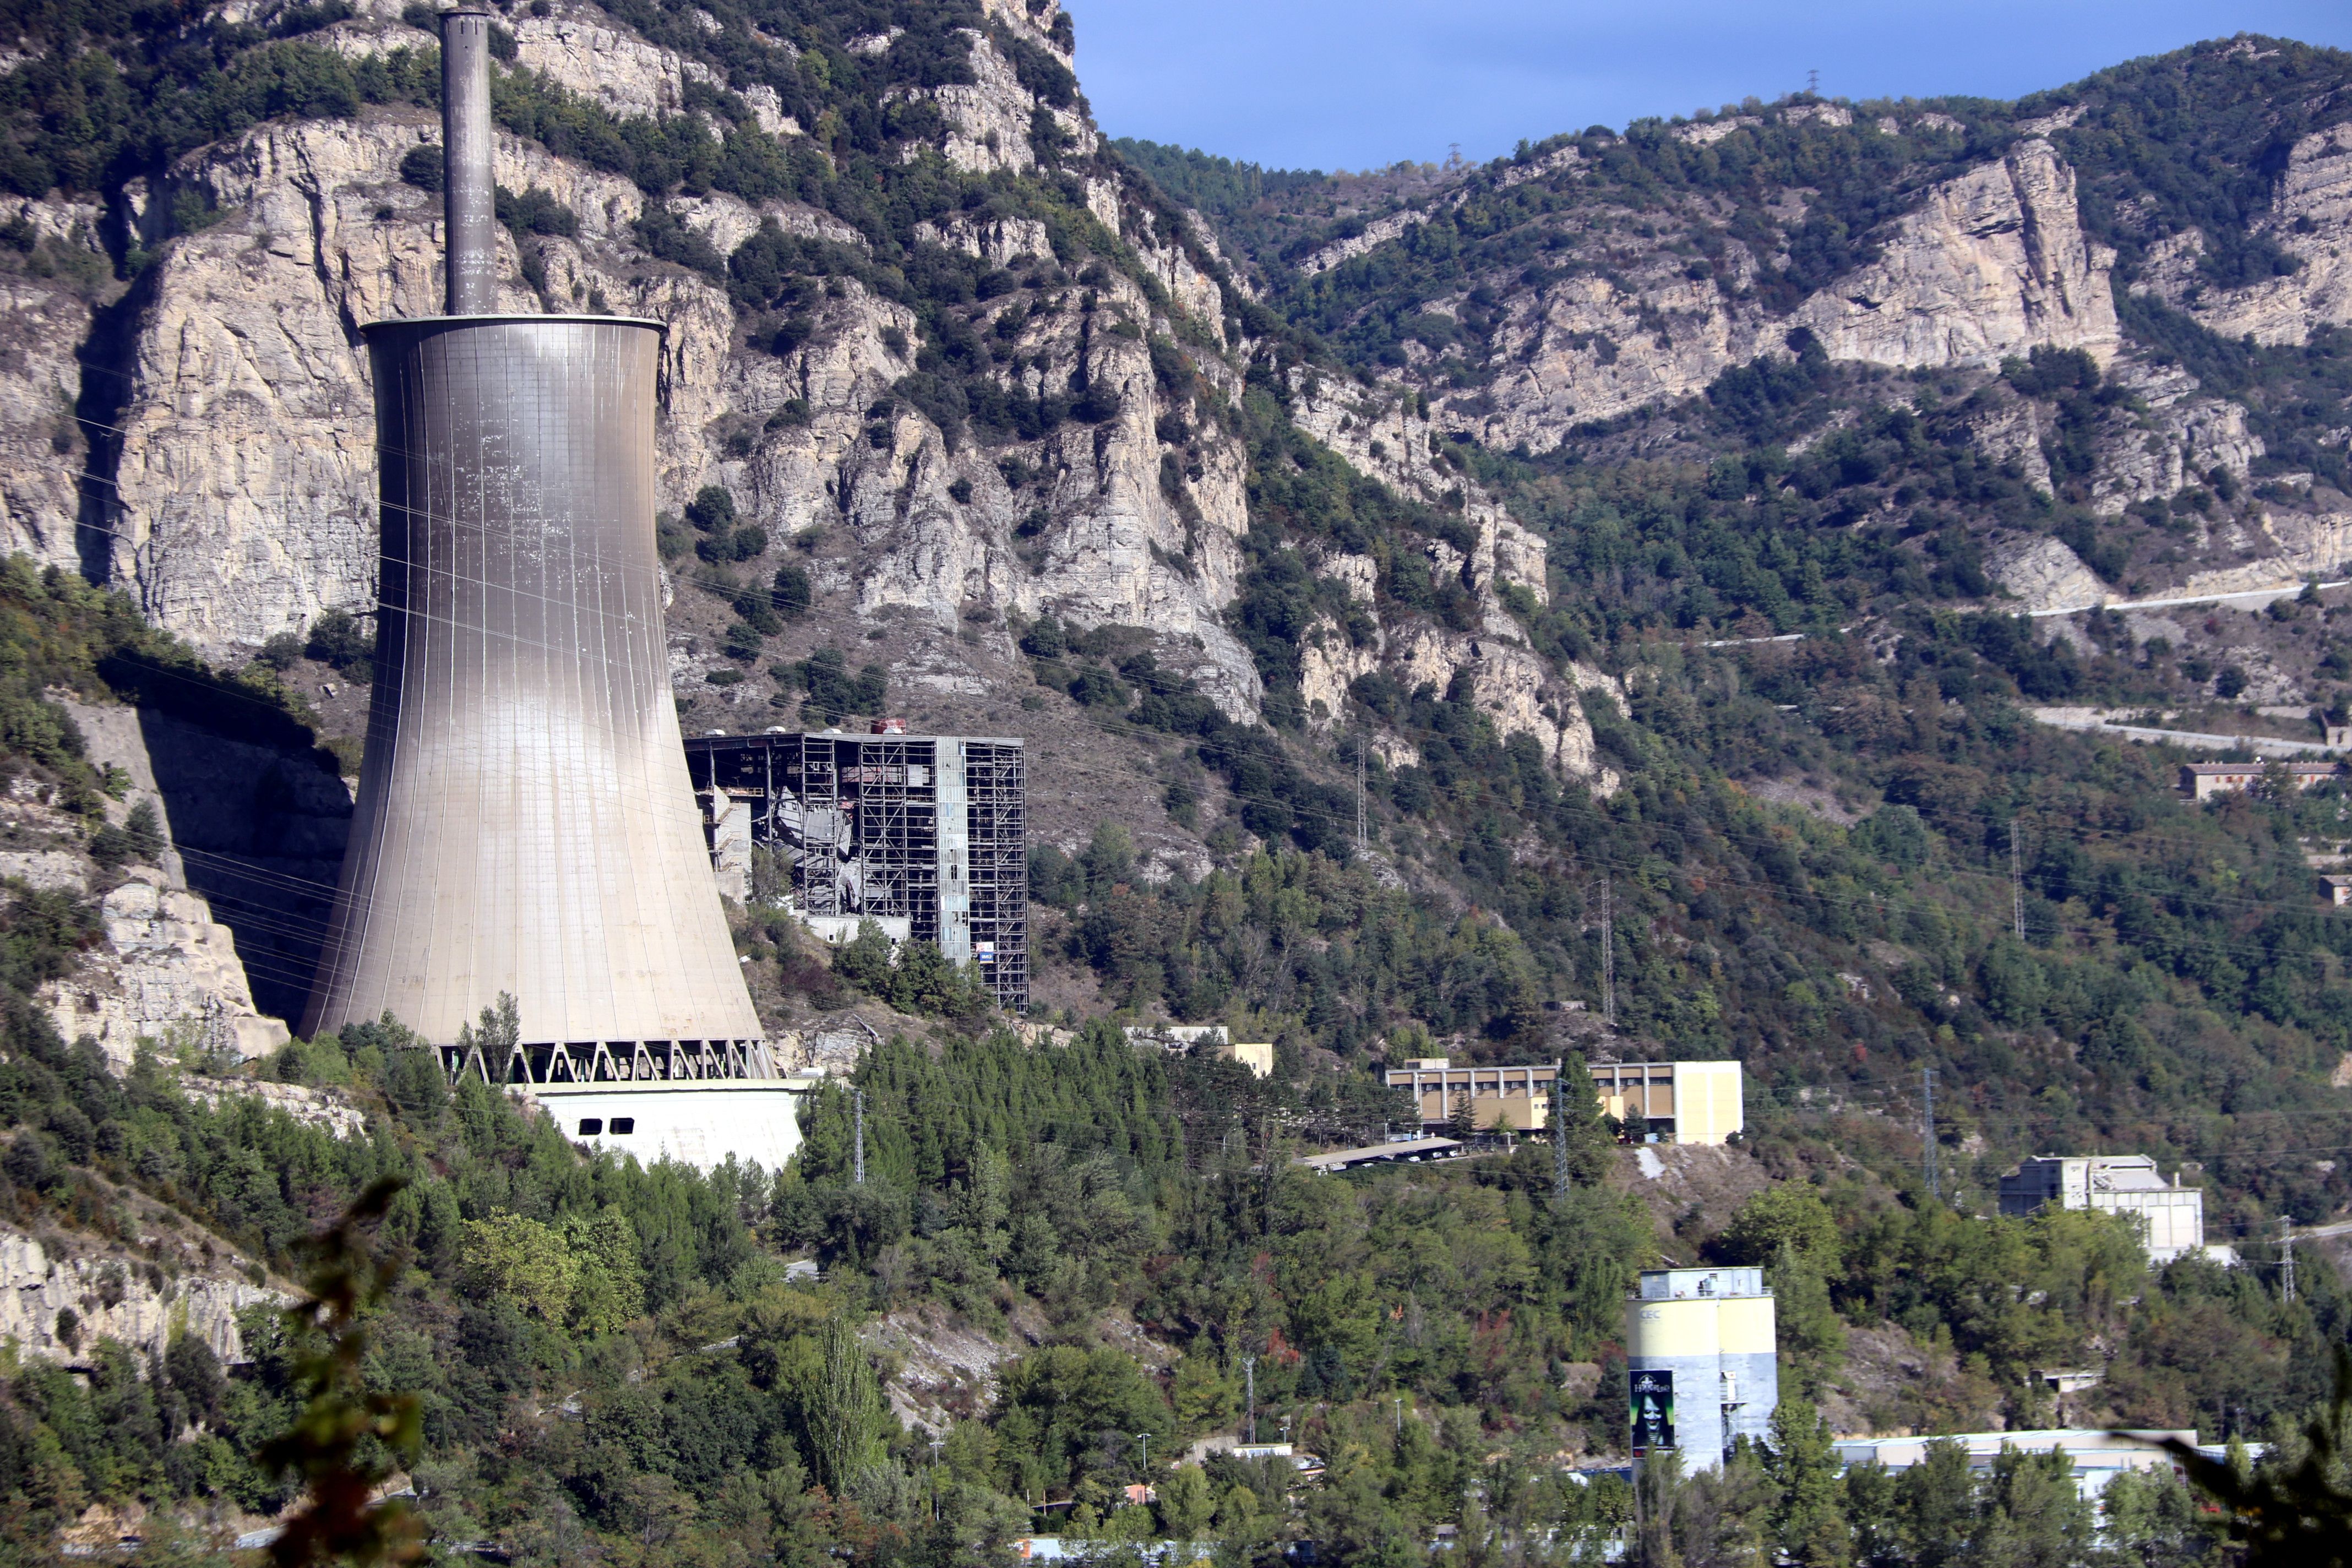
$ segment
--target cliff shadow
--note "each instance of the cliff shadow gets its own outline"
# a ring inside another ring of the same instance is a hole
[[[187,886],[208,900],[215,920],[232,930],[257,1008],[298,1028],[327,931],[352,813],[352,800],[332,761],[298,724],[219,723],[142,702],[139,721],[173,840],[184,863]],[[285,732],[255,734],[254,728]]]

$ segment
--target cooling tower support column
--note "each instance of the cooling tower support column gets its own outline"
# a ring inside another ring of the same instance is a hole
[[[497,309],[497,227],[494,168],[495,132],[490,106],[488,72],[490,13],[486,5],[462,5],[442,12],[446,312],[453,316],[489,313]]]
[[[673,702],[654,529],[654,420],[659,324],[604,318],[476,317],[383,321],[365,328],[377,399],[383,552],[377,662],[361,791],[332,928],[304,1032],[393,1016],[440,1046],[503,991],[519,998],[527,1077],[538,1081],[551,1062],[640,1061],[619,1076],[761,1076],[726,1063],[766,1062],[758,1025],[711,876]],[[511,1062],[485,1062],[488,1077],[519,1077]]]

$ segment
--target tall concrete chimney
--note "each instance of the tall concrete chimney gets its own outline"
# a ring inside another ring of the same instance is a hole
[[[669,683],[660,572],[654,543],[655,405],[661,323],[607,317],[498,315],[486,12],[468,5],[444,13],[448,315],[366,326],[377,408],[382,554],[374,685],[359,797],[332,923],[303,1025],[305,1034],[390,1014],[442,1047],[503,991],[520,1001],[520,1050],[478,1068],[495,1080],[768,1076],[772,1070],[707,858]]]
[[[485,5],[461,4],[440,13],[443,28],[442,71],[445,161],[446,310],[451,316],[488,314],[495,310],[498,283],[494,163],[495,139],[488,85],[490,10]]]

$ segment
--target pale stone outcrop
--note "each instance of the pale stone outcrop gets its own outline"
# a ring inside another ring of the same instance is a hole
[[[2259,538],[2249,542],[2262,553],[2255,559],[2232,567],[2213,569],[2191,574],[2180,587],[2181,594],[2223,593],[2290,584],[2310,576],[2337,577],[2352,567],[2352,512],[2277,512],[2265,509],[2259,517]]]
[[[2042,444],[2044,420],[2041,410],[2031,399],[2009,398],[1970,420],[1970,437],[1977,448],[1997,464],[2015,464],[2020,476],[2028,485],[2049,494],[2053,489],[2053,478]]]
[[[1500,371],[1491,393],[1497,410],[1481,422],[1479,435],[1490,445],[1507,447],[1522,442],[1539,451],[1558,445],[1569,426],[1580,420],[1608,417],[1643,404],[1688,395],[1727,370],[1777,345],[1778,338],[1767,339],[1754,313],[1728,306],[1713,278],[1690,279],[1678,271],[1654,268],[1640,276],[1579,274],[1513,298],[1494,339],[1494,360]]]
[[[2108,274],[2113,257],[2089,241],[2079,222],[2075,175],[2046,140],[2021,141],[2001,160],[1936,188],[1920,209],[1901,219],[1877,263],[1841,279],[1801,307],[1794,320],[1814,331],[1832,357],[1907,367],[1964,364],[1990,366],[2037,345],[2084,349],[2105,364],[2121,341]]]
[[[1677,140],[1692,145],[1702,146],[1711,145],[1733,134],[1740,129],[1760,125],[1763,121],[1759,116],[1740,115],[1721,117],[1675,127],[1671,133]]]
[[[535,17],[520,9],[508,18],[517,41],[517,63],[602,106],[616,116],[665,117],[683,110],[688,81],[723,87],[723,80],[709,65],[656,46],[634,32],[604,23],[602,13],[583,6],[546,17]]]
[[[247,1360],[236,1314],[247,1308],[285,1302],[284,1295],[219,1269],[167,1272],[149,1261],[95,1242],[85,1245],[57,1236],[35,1237],[11,1226],[0,1227],[0,1339],[13,1342],[18,1354],[52,1362],[81,1362],[97,1341],[111,1338],[143,1354],[163,1352],[175,1335],[187,1332],[205,1342],[223,1363],[240,1363]],[[79,1349],[58,1338],[59,1313],[73,1311]]]
[[[340,1139],[354,1142],[366,1136],[367,1118],[344,1091],[336,1089],[255,1079],[209,1077],[185,1073],[177,1080],[181,1093],[191,1101],[213,1108],[231,1100],[251,1100],[288,1115],[293,1121],[328,1132]]]
[[[1600,766],[1592,731],[1578,695],[1586,689],[1608,691],[1622,707],[1625,694],[1617,680],[1590,667],[1570,662],[1555,677],[1545,661],[1521,646],[1419,626],[1396,637],[1391,654],[1396,679],[1409,690],[1425,682],[1444,693],[1458,672],[1469,673],[1472,703],[1493,721],[1499,739],[1525,733],[1534,739],[1549,764],[1560,773],[1591,782],[1601,794],[1613,793],[1619,781],[1613,771]]]
[[[2237,288],[2212,288],[2200,278],[2198,268],[2206,242],[2202,232],[2190,229],[2152,247],[2137,286],[2185,310],[2224,337],[2251,336],[2263,344],[2304,344],[2315,325],[2352,325],[2352,127],[2339,126],[2297,140],[2275,184],[2271,208],[2252,226],[2302,264],[2294,272]]]
[[[1023,257],[1050,257],[1051,246],[1044,224],[1036,219],[1014,216],[992,217],[979,214],[958,213],[916,225],[917,237],[1003,267]]]
[[[1409,210],[1391,214],[1369,222],[1360,233],[1334,241],[1315,250],[1296,263],[1296,270],[1309,277],[1326,271],[1394,238],[1426,221],[1427,213]]]
[[[1547,544],[1464,472],[1441,460],[1436,453],[1449,446],[1457,423],[1414,410],[1384,388],[1368,391],[1342,384],[1306,386],[1292,406],[1294,423],[1342,455],[1352,467],[1402,493],[1437,507],[1458,507],[1478,536],[1466,562],[1457,555],[1454,564],[1469,566],[1469,584],[1486,601],[1488,635],[1509,639],[1522,636],[1495,596],[1500,584],[1527,588],[1539,605],[1549,603]]]
[[[77,529],[81,506],[79,476],[88,448],[74,415],[84,373],[76,353],[89,332],[92,314],[89,300],[73,289],[28,277],[0,278],[0,551],[26,553],[43,563],[74,567],[79,561]],[[21,206],[44,213],[48,204],[25,203]]]
[[[2105,422],[2091,488],[2094,510],[2117,516],[2137,500],[2169,499],[2185,489],[2206,484],[2216,468],[2243,479],[2252,461],[2264,453],[2263,442],[2247,428],[2246,409],[2237,402],[2199,395],[2197,379],[2177,367],[2149,367],[2129,361],[2120,362],[2116,376],[2137,393],[2147,412],[2114,411]]]
[[[273,634],[303,626],[327,607],[373,605],[376,546],[373,405],[359,325],[383,318],[432,314],[439,310],[439,200],[398,182],[400,157],[432,135],[421,115],[362,121],[270,123],[207,155],[187,174],[229,217],[167,247],[131,359],[132,389],[117,472],[113,573],[132,584],[149,618],[212,651],[257,645]],[[577,239],[536,239],[561,309],[581,309],[601,297],[609,310],[666,320],[663,377],[670,405],[659,437],[664,488],[690,493],[710,467],[704,427],[723,411],[719,389],[734,323],[725,295],[699,279],[635,265],[621,249],[643,203],[633,185],[549,157],[534,146],[502,138],[497,174],[511,189],[542,186],[577,216]],[[732,198],[707,197],[687,215],[723,237],[756,228],[759,215]],[[501,230],[502,309],[534,313],[543,306],[521,280],[520,253]]]
[[[1988,554],[1987,566],[1990,575],[2019,602],[2021,608],[2031,611],[2084,608],[2103,603],[2111,596],[2105,585],[2064,542],[2046,535],[2016,536],[1997,543]]]
[[[1037,165],[1028,135],[1035,100],[1021,86],[1016,70],[983,34],[965,28],[975,82],[968,84],[950,84],[931,89],[893,89],[892,96],[928,97],[937,103],[949,127],[943,147],[946,157],[958,167],[982,174],[1001,171],[1025,173]]]
[[[75,975],[43,987],[43,998],[61,1035],[69,1040],[90,1037],[117,1068],[128,1067],[143,1040],[179,1049],[229,1051],[247,1059],[276,1050],[291,1037],[284,1022],[257,1016],[232,932],[214,921],[206,900],[189,891],[167,888],[160,872],[134,870],[134,879],[110,890],[100,902],[106,946],[85,954]]]
[[[2113,256],[2086,239],[2077,213],[2075,175],[2045,140],[2027,139],[2003,157],[1930,189],[1920,206],[1893,226],[1876,262],[1836,280],[1782,318],[1768,315],[1708,276],[1689,277],[1674,256],[1656,249],[1629,258],[1612,250],[1609,264],[1507,295],[1490,358],[1497,374],[1476,428],[1488,445],[1548,449],[1571,425],[1698,393],[1724,371],[1781,352],[1792,328],[1810,329],[1831,357],[1900,366],[1991,365],[2040,346],[2084,349],[2105,364],[2121,342],[2109,275]],[[1756,275],[1756,259],[1736,240],[1725,244],[1725,269],[1735,291]],[[1679,220],[1717,225],[1730,215],[1695,202]],[[1685,134],[1737,124],[1718,120],[1680,129]]]

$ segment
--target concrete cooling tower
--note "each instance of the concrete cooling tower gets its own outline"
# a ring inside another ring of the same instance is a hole
[[[448,314],[366,326],[379,427],[382,560],[376,676],[356,814],[330,934],[303,1025],[307,1034],[390,1014],[443,1049],[448,1071],[521,1084],[595,1140],[708,1162],[730,1151],[778,1164],[793,1127],[730,937],[708,858],[669,685],[661,578],[654,540],[655,413],[660,322],[607,318],[498,315],[486,10],[443,12]],[[504,992],[519,1001],[520,1035],[514,1049],[460,1058],[458,1031]],[[656,1089],[706,1089],[716,1079],[755,1093],[717,1107],[661,1099]],[[662,1130],[672,1123],[728,1147],[686,1148]],[[766,1134],[720,1124],[772,1118],[784,1124]]]

